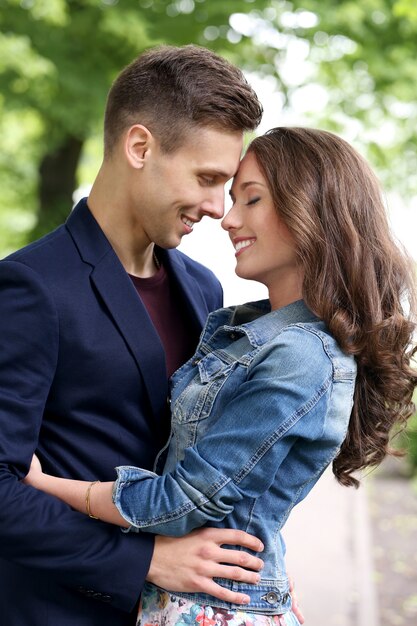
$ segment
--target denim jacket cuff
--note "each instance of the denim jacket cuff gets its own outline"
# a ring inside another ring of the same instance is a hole
[[[157,477],[157,474],[148,470],[139,468],[134,466],[119,466],[115,468],[117,473],[117,478],[114,483],[112,493],[112,500],[122,517],[131,523],[128,515],[124,511],[121,500],[122,496],[123,487],[126,482],[135,481],[139,481],[146,477]],[[127,528],[121,528],[122,532],[126,533],[133,532],[140,532],[141,529],[132,525]]]

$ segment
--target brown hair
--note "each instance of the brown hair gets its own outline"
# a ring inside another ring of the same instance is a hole
[[[333,470],[339,482],[345,485],[359,485],[351,472],[380,463],[387,453],[395,453],[389,446],[390,431],[396,422],[404,424],[413,412],[412,395],[417,382],[417,372],[412,370],[410,361],[417,348],[412,348],[412,336],[415,329],[415,288],[414,269],[411,262],[395,242],[390,232],[378,181],[366,161],[345,141],[329,132],[303,128],[275,128],[252,142],[249,147],[265,177],[279,214],[295,238],[299,262],[304,272],[303,297],[310,309],[323,320],[344,352],[355,355],[358,368],[353,408],[346,438],[333,464]]]
[[[110,154],[121,133],[135,123],[142,123],[156,136],[165,152],[173,151],[184,141],[184,137],[198,126],[207,126],[228,131],[238,131],[255,130],[262,116],[262,107],[255,93],[246,80],[241,71],[223,58],[204,48],[192,45],[182,47],[160,46],[146,51],[125,68],[112,85],[107,102],[104,126],[104,144],[105,154]]]

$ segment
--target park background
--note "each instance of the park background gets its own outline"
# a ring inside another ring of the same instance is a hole
[[[158,43],[180,45],[194,43],[211,48],[241,67],[263,102],[265,113],[259,133],[275,125],[316,126],[339,133],[370,160],[386,191],[387,205],[394,231],[417,262],[417,3],[413,0],[145,0],[0,0],[0,253],[2,257],[65,221],[73,202],[87,192],[101,161],[103,111],[106,94],[116,73],[143,50]],[[315,501],[313,495],[290,528],[297,540],[289,539],[290,552],[299,552],[293,566],[309,626],[394,626],[417,622],[417,417],[397,442],[408,450],[404,460],[391,462],[365,478],[363,488],[356,492],[338,487],[330,476],[325,478]],[[264,288],[235,277],[233,250],[219,224],[205,219],[181,245],[181,249],[212,268],[222,281],[227,305],[265,296]]]

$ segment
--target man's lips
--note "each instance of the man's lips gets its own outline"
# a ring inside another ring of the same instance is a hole
[[[200,220],[192,220],[192,219],[188,217],[183,215],[181,218],[182,223],[186,226],[187,230],[187,234],[188,233],[192,232],[194,224],[198,222]]]

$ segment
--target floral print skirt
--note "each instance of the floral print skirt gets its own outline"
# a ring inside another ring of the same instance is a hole
[[[181,597],[146,582],[142,594],[138,616],[137,626],[298,626],[299,623],[292,611],[284,615],[271,615],[255,613],[242,609],[231,611],[227,609],[208,605],[203,605]]]

